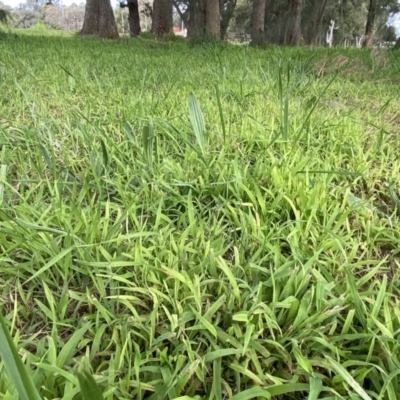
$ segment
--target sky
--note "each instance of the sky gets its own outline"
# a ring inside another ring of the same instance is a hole
[[[17,7],[19,4],[27,2],[23,0],[0,0],[0,1],[6,5],[13,7]],[[73,3],[78,4],[85,3],[85,0],[62,0],[63,5],[69,6],[70,5]]]

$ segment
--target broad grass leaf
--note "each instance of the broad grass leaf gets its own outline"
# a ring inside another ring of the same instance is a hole
[[[58,262],[73,250],[75,246],[73,246],[66,249],[65,249],[50,260],[41,268],[30,277],[25,283],[27,283],[38,277],[47,270],[51,267]]]
[[[259,387],[253,387],[237,394],[231,397],[230,400],[247,400],[256,398],[260,399],[264,399],[268,400],[271,399],[271,394],[266,390],[264,390]]]
[[[39,146],[46,164],[50,171],[53,171],[53,167],[54,167],[52,159],[46,149],[43,145],[39,144]]]
[[[400,369],[397,369],[390,374],[385,378],[385,382],[381,390],[379,397],[379,399],[383,399],[386,392],[388,395],[389,400],[397,400],[396,392],[394,391],[392,381],[394,378],[400,376]]]
[[[238,302],[240,302],[240,291],[235,277],[230,268],[224,259],[220,256],[216,259],[218,267],[224,272],[230,283],[232,288],[232,291],[234,295]]]
[[[103,163],[105,168],[107,168],[109,164],[109,156],[108,152],[107,147],[103,139],[100,139],[101,149],[102,147]]]
[[[244,311],[240,311],[236,313],[232,316],[232,319],[233,321],[242,322],[248,323],[249,322],[248,317],[248,312]]]
[[[354,304],[356,312],[356,314],[364,329],[367,330],[367,322],[366,317],[365,306],[359,295],[358,289],[357,289],[354,277],[351,271],[347,270],[346,272],[349,292],[352,300]]]
[[[78,373],[78,378],[82,396],[82,400],[104,400],[103,395],[100,389],[91,374],[84,370]]]
[[[152,123],[148,123],[143,129],[143,152],[144,158],[149,168],[152,168],[153,162],[153,152],[154,136],[154,132]]]
[[[77,346],[82,339],[83,339],[85,334],[92,324],[90,323],[91,322],[87,323],[81,328],[79,330],[75,331],[68,341],[63,347],[57,358],[57,367],[63,368],[65,364],[70,362],[73,356],[76,351]]]
[[[392,184],[388,183],[385,185],[388,187],[389,195],[396,208],[397,216],[400,216],[400,200],[398,194],[393,188]]]
[[[220,349],[206,354],[203,359],[205,363],[208,363],[214,361],[215,359],[239,354],[239,350],[235,349]]]
[[[295,341],[293,341],[293,346],[292,350],[297,362],[304,371],[311,375],[313,374],[312,366],[310,361],[302,355],[300,350],[297,345]]]
[[[228,365],[233,370],[249,378],[255,383],[259,385],[263,385],[264,383],[262,379],[253,372],[241,365],[234,363]]]
[[[221,306],[225,304],[226,300],[226,295],[224,294],[218,298],[204,314],[204,318],[208,320],[218,311]]]
[[[340,375],[349,386],[364,400],[372,400],[372,399],[364,390],[360,385],[350,374],[344,367],[330,357],[329,356],[325,356],[329,364],[336,373]]]
[[[225,121],[222,108],[221,100],[221,96],[218,84],[215,85],[216,90],[216,94],[218,107],[221,124],[223,135],[223,140],[224,146],[226,143],[226,128]]]
[[[21,400],[43,400],[36,388],[19,356],[9,332],[3,315],[0,312],[0,356],[4,364],[5,368],[9,374],[11,379],[17,390]]]
[[[202,326],[206,329],[216,338],[217,338],[217,332],[215,327],[206,319],[191,306],[190,307],[191,309],[194,314]]]
[[[4,191],[6,179],[7,166],[5,165],[1,165],[0,168],[0,207],[3,202],[4,196]]]
[[[266,388],[272,397],[273,396],[277,396],[284,395],[290,393],[302,392],[309,391],[310,389],[310,385],[308,384],[295,383],[291,384],[287,384],[277,385]]]
[[[222,382],[221,377],[223,373],[221,366],[221,358],[216,358],[213,362],[213,389],[214,395],[216,400],[221,400],[223,399],[222,392]]]
[[[255,325],[251,323],[246,325],[246,331],[244,337],[244,344],[242,352],[242,355],[245,355],[254,331],[255,329]]]
[[[190,118],[193,130],[198,144],[201,150],[203,157],[205,156],[205,124],[203,115],[198,101],[194,95],[190,93],[189,98],[189,110]]]
[[[310,390],[309,395],[307,400],[318,400],[320,392],[321,392],[323,386],[322,384],[322,380],[319,378],[314,377],[310,377]]]
[[[79,380],[78,380],[76,375],[74,375],[70,372],[65,369],[61,368],[54,364],[42,363],[38,363],[34,365],[41,370],[50,372],[53,376],[61,376],[74,385],[78,385],[79,384]]]

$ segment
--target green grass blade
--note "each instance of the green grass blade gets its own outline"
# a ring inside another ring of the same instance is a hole
[[[12,339],[7,328],[5,319],[0,312],[0,356],[11,379],[21,399],[22,400],[43,400],[36,388],[19,356]]]
[[[293,393],[309,391],[310,390],[310,386],[311,385],[307,384],[293,383],[295,384],[287,384],[277,385],[266,388],[272,397],[273,396],[277,396],[284,395],[289,393]]]
[[[205,135],[205,124],[203,114],[197,99],[193,94],[189,94],[189,110],[190,118],[193,130],[199,147],[204,158],[205,155],[205,148],[206,144]]]
[[[103,395],[100,389],[91,374],[84,370],[82,370],[78,375],[79,384],[81,391],[82,400],[104,400]]]
[[[253,387],[253,388],[243,391],[231,397],[230,400],[247,400],[251,399],[258,398],[259,400],[264,399],[268,400],[271,399],[271,395],[268,390],[264,390],[259,387]]]
[[[226,128],[225,121],[222,108],[221,100],[221,96],[218,84],[215,85],[216,91],[216,93],[218,108],[220,119],[223,135],[223,140],[224,146],[226,143]]]
[[[349,386],[364,400],[372,400],[372,399],[364,390],[360,385],[350,374],[345,368],[336,361],[331,358],[332,357],[325,356],[328,361],[329,364],[336,373],[340,375]]]
[[[346,271],[348,286],[349,291],[356,310],[356,314],[364,329],[366,330],[367,328],[367,322],[366,317],[365,306],[362,301],[359,294],[358,289],[357,289],[354,277],[351,271]]]
[[[322,390],[323,384],[322,385],[322,380],[319,378],[314,377],[310,377],[310,390],[309,395],[307,400],[318,400],[320,394]]]
[[[0,168],[0,206],[2,205],[4,198],[4,192],[6,181],[7,166],[5,165],[1,165]]]
[[[150,123],[143,128],[143,152],[144,158],[149,168],[152,168],[153,162],[153,154],[154,134],[153,125],[154,124]]]
[[[223,399],[222,392],[222,385],[221,378],[222,374],[221,363],[221,358],[218,358],[214,360],[213,365],[213,389],[214,395],[216,400],[221,400]]]

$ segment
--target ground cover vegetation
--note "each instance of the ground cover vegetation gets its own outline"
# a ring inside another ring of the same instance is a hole
[[[0,43],[0,280],[1,329],[0,399],[16,399],[16,386],[27,399],[99,399],[98,389],[105,399],[397,399],[400,391],[399,224],[399,85],[400,62],[399,52],[364,49],[255,48],[212,43],[202,45],[163,41],[101,41],[97,39],[6,35]],[[29,371],[33,387],[18,369],[19,358]],[[6,344],[8,332],[18,350],[18,358]],[[92,375],[97,389],[90,386]]]

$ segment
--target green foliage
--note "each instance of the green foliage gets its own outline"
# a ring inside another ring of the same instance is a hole
[[[163,36],[162,39],[163,41],[170,42],[178,42],[182,43],[186,42],[186,38],[172,33],[171,34]]]
[[[139,36],[140,38],[150,40],[154,40],[154,35],[150,32],[152,31],[142,31]]]
[[[27,5],[23,5],[12,12],[12,26],[15,28],[22,28],[26,29],[31,27],[38,22],[44,22],[45,16],[45,8],[39,5],[34,5],[34,6],[26,4]]]
[[[210,35],[206,33],[201,33],[190,39],[189,43],[192,45],[215,45],[219,46],[224,44],[219,40],[217,39],[211,35]]]
[[[233,399],[397,399],[399,391],[400,279],[398,253],[400,243],[399,208],[400,169],[398,131],[398,53],[361,50],[253,48],[210,44],[192,47],[178,42],[156,47],[148,40],[108,41],[22,35],[17,42],[0,41],[0,91],[0,304],[4,318],[2,329],[0,397],[12,398],[26,380],[6,332],[10,332],[33,386],[44,399]]]
[[[9,20],[11,15],[9,11],[5,9],[1,9],[0,7],[0,24],[6,24]]]
[[[46,31],[48,29],[46,25],[44,23],[40,22],[37,22],[33,25],[32,25],[30,29],[40,31]]]

